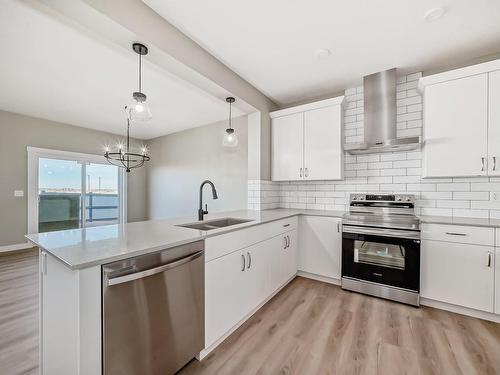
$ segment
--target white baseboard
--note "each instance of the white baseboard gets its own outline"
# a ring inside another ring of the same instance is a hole
[[[460,314],[494,322],[500,323],[500,315],[492,313],[477,310],[461,306],[451,304],[430,299],[422,297],[420,299],[420,304],[426,306],[448,311]]]
[[[324,276],[311,273],[299,270],[296,275],[299,276],[324,282],[336,285],[341,285],[341,280],[339,279]]]
[[[35,247],[36,246],[28,242],[24,243],[10,245],[0,246],[0,253],[5,252],[9,252],[27,249]]]
[[[200,361],[208,355],[215,349],[228,337],[235,331],[263,306],[294,279],[297,275],[294,275],[268,297],[260,304],[248,314],[220,338],[207,348],[203,349],[196,358]]]

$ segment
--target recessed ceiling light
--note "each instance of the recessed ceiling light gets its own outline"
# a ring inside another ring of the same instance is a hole
[[[440,18],[445,14],[446,10],[444,7],[435,7],[437,8],[433,8],[427,11],[424,16],[424,19],[429,22],[436,20]]]
[[[317,49],[315,53],[316,58],[320,59],[324,59],[330,56],[331,55],[331,51],[328,49]]]

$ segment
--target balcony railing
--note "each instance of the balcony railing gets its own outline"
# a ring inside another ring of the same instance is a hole
[[[70,229],[82,227],[81,222],[81,194],[72,192],[40,192],[39,197],[39,232],[44,232],[56,230]],[[86,195],[86,225],[101,225],[105,223],[113,223],[118,221],[119,215],[119,198],[118,194],[113,194],[95,193],[91,192]]]

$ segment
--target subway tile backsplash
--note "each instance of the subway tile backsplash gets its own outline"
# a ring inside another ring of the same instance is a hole
[[[500,218],[500,201],[490,201],[491,192],[500,192],[500,177],[422,179],[422,154],[420,150],[415,151],[360,155],[345,155],[345,178],[341,181],[298,181],[274,183],[267,181],[259,181],[260,190],[251,190],[249,180],[249,208],[257,209],[257,200],[261,209],[276,207],[333,210],[347,210],[349,194],[355,192],[411,193],[416,195],[417,214],[428,215],[492,218]],[[397,137],[422,136],[422,98],[416,89],[421,73],[416,73],[398,78],[397,91]],[[363,87],[357,87],[345,90],[345,139],[346,143],[363,141]]]

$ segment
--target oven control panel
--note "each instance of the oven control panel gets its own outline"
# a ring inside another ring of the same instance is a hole
[[[399,194],[395,195],[391,194],[350,194],[350,202],[374,202],[407,203],[414,203],[415,199],[414,195],[410,194]]]

